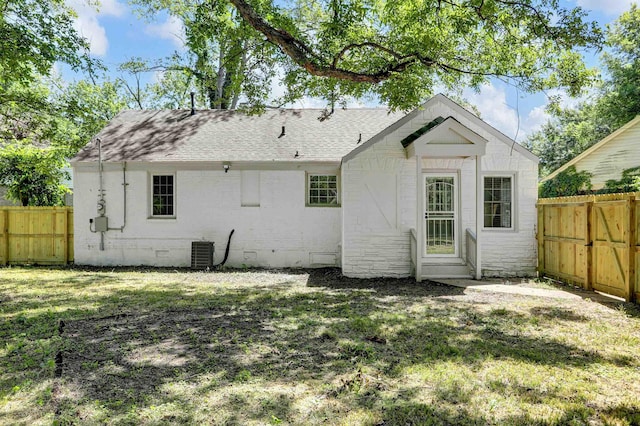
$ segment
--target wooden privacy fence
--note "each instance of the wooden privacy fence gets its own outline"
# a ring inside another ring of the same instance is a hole
[[[640,276],[636,269],[640,264],[640,193],[635,193],[539,199],[537,204],[538,222],[537,238],[538,242],[538,270],[540,275],[556,278],[579,285],[588,290],[595,290],[621,297],[628,301],[633,300],[640,301]]]
[[[73,207],[0,207],[0,264],[40,264],[49,265],[66,264],[72,261],[74,257],[73,248]]]

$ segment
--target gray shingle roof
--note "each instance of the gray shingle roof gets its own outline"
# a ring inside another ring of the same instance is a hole
[[[160,111],[138,110],[122,111],[96,136],[101,139],[103,161],[292,161],[298,151],[297,161],[340,161],[344,155],[356,148],[361,133],[361,144],[402,117],[401,113],[390,113],[383,109],[338,109],[325,121],[318,120],[323,110],[315,109],[289,109],[285,110],[270,110],[259,116],[251,116],[235,111],[208,110],[198,111],[193,117],[188,110],[164,110]],[[72,161],[96,161],[98,156],[97,144],[93,142],[82,149]],[[279,138],[284,125],[286,134]]]

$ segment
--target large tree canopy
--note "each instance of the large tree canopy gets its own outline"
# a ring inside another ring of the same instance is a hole
[[[573,108],[558,109],[552,110],[552,117],[539,131],[529,136],[524,144],[541,158],[541,176],[547,175],[635,117],[640,113],[640,9],[634,4],[629,11],[622,14],[619,19],[608,28],[606,39],[609,50],[602,54],[602,60],[606,74],[606,78],[588,100]]]
[[[371,91],[393,107],[405,108],[417,105],[439,84],[452,89],[464,85],[478,87],[492,76],[511,78],[525,90],[540,90],[552,87],[563,87],[575,95],[591,77],[575,49],[599,45],[602,37],[596,25],[585,23],[583,10],[560,8],[557,0],[528,0],[516,1],[484,0],[393,0],[333,0],[314,2],[298,1],[286,8],[276,1],[228,0],[236,7],[242,18],[291,59],[286,67],[288,89],[298,94],[309,88],[312,95],[337,96],[358,96]]]
[[[323,0],[311,2],[304,0],[198,0],[194,1],[132,0],[145,15],[164,10],[184,20],[187,38],[186,45],[197,57],[195,71],[206,78],[207,65],[211,88],[224,98],[224,86],[236,95],[241,88],[250,103],[264,101],[272,88],[270,84],[276,62],[286,90],[281,102],[289,102],[306,96],[321,97],[333,103],[352,97],[360,98],[372,95],[393,108],[407,109],[418,105],[438,87],[454,90],[464,87],[478,87],[493,77],[503,77],[528,92],[560,87],[575,95],[590,82],[595,74],[584,66],[579,49],[599,47],[603,36],[596,24],[585,22],[585,12],[579,8],[562,8],[557,0]]]
[[[48,76],[54,63],[63,62],[75,69],[89,70],[98,65],[89,55],[88,42],[79,35],[73,25],[74,12],[66,4],[65,0],[0,0],[0,89],[0,103],[7,102],[7,86],[13,84],[27,84],[37,80],[42,76]]]
[[[245,22],[229,2],[223,1],[213,2],[206,0],[129,0],[138,6],[140,14],[151,20],[160,11],[165,11],[181,20],[185,29],[185,43],[186,52],[177,53],[168,58],[158,60],[153,63],[146,63],[139,58],[134,58],[124,66],[124,70],[133,73],[161,70],[165,72],[163,82],[173,86],[168,92],[174,91],[181,86],[189,86],[195,89],[204,105],[209,108],[236,109],[241,101],[245,104],[258,109],[264,106],[271,94],[269,89],[277,70],[277,61],[282,59],[277,48],[264,39],[264,37]],[[148,87],[155,95],[168,93],[161,87]],[[175,100],[170,100],[169,104],[175,104]],[[152,102],[155,106],[159,102]]]

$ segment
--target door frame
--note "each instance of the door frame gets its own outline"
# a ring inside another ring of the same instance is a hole
[[[457,258],[461,257],[461,250],[460,243],[461,239],[460,232],[461,221],[460,214],[460,188],[459,184],[460,180],[459,171],[444,170],[442,171],[423,171],[422,178],[423,203],[421,216],[423,221],[423,229],[424,243],[422,249],[423,257],[430,258]],[[428,229],[426,214],[427,214],[427,205],[428,201],[426,179],[434,177],[452,177],[454,194],[453,199],[454,203],[453,218],[454,224],[453,228],[454,232],[454,253],[448,254],[427,254],[427,244],[428,240],[426,236]]]

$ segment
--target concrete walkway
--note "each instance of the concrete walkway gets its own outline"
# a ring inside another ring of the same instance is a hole
[[[535,282],[519,279],[516,281],[510,281],[502,279],[484,279],[479,281],[468,279],[436,279],[437,282],[474,291],[505,293],[529,296],[543,297],[568,300],[575,299],[589,299],[600,302],[607,303],[616,303],[624,300],[623,299],[567,286],[566,290],[541,288]]]

